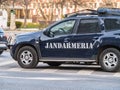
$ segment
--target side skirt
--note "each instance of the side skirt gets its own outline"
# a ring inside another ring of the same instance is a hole
[[[47,62],[45,61],[50,62],[96,62],[97,60],[86,59],[84,58],[85,59],[81,58],[40,58],[39,61],[42,62]]]

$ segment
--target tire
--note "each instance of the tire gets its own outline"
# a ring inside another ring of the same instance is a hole
[[[4,51],[0,51],[0,56],[3,52]]]
[[[108,72],[115,72],[119,70],[120,66],[120,51],[114,48],[110,48],[106,49],[100,54],[99,61],[100,64],[102,69]]]
[[[59,66],[63,63],[57,62],[48,62],[46,63],[50,66],[57,67],[55,66]]]
[[[19,49],[17,57],[18,63],[22,68],[35,68],[37,66],[38,62],[38,57],[36,52],[35,49],[31,48],[33,47],[27,46],[23,46],[25,47],[20,48],[20,51]]]

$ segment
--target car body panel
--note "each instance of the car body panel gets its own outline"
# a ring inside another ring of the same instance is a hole
[[[106,33],[104,24],[103,20],[107,17],[89,16],[83,16],[79,17],[67,18],[54,24],[43,30],[38,32],[21,35],[19,35],[16,37],[16,41],[14,45],[12,46],[11,50],[11,54],[14,59],[17,60],[17,54],[18,50],[17,48],[21,45],[26,46],[28,45],[34,47],[37,52],[37,53],[39,57],[40,61],[50,61],[48,59],[50,59],[52,58],[54,62],[56,60],[57,62],[57,58],[66,61],[71,60],[69,59],[64,59],[67,58],[79,58],[74,60],[77,61],[79,61],[82,57],[82,61],[88,60],[86,61],[96,60],[97,62],[97,56],[99,52],[99,49],[102,47],[111,45],[116,47],[120,48],[120,30],[113,31],[107,32]],[[76,23],[72,33],[67,35],[61,35],[53,37],[50,37],[46,35],[45,34],[46,31],[50,31],[48,30],[55,25],[70,19],[76,19]],[[102,30],[98,33],[79,34],[76,33],[77,31],[78,26],[81,19],[82,18],[98,18],[100,22],[100,30]],[[47,60],[43,60],[41,59],[48,58]]]

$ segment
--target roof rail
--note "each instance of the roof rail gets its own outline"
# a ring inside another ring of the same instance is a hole
[[[89,9],[85,9],[83,10],[79,10],[79,11],[66,14],[65,13],[65,17],[75,17],[81,15],[97,15],[97,11],[95,10]]]

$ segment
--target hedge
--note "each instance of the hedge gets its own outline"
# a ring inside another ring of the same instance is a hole
[[[18,21],[16,21],[15,24],[16,24],[16,28],[21,28],[22,24],[22,22]],[[10,26],[10,22],[7,22],[7,26],[9,27]]]
[[[37,28],[41,29],[46,27],[49,26],[45,23],[27,23],[26,26],[26,28]],[[23,23],[19,21],[16,21],[15,24],[16,24],[16,28],[24,28],[23,25]],[[8,28],[10,26],[10,22],[8,22],[7,24]]]

